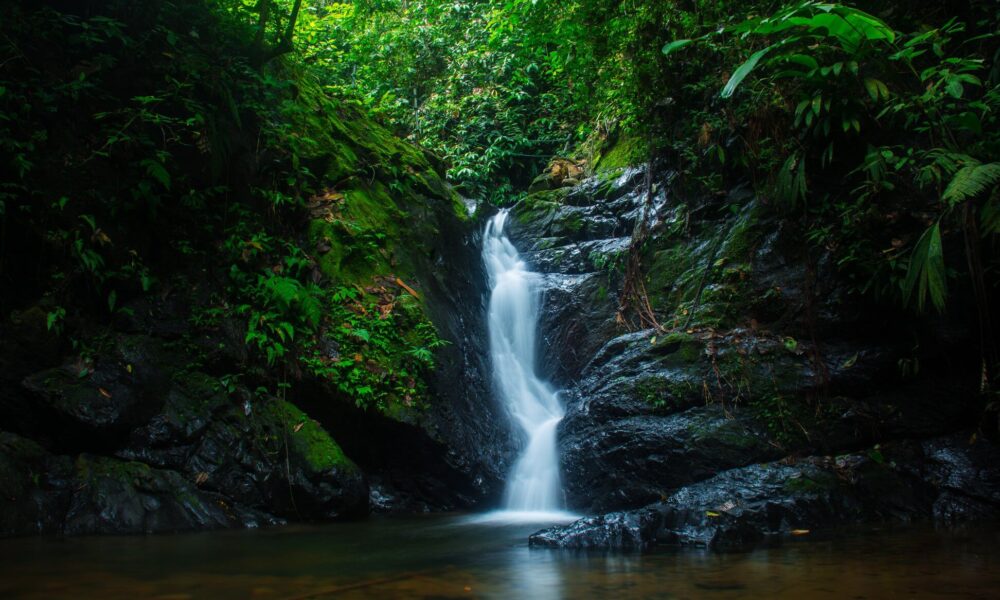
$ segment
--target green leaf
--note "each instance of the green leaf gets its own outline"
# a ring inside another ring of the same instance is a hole
[[[915,246],[911,255],[907,275],[903,284],[904,299],[907,305],[915,294],[918,311],[923,311],[928,297],[936,309],[940,312],[944,311],[947,291],[946,284],[946,274],[940,228],[939,221],[927,229],[922,235]]]
[[[171,178],[168,172],[160,162],[150,159],[143,159],[140,164],[145,167],[147,174],[149,175],[159,182],[165,188],[169,190],[171,186]]]
[[[751,55],[749,59],[737,68],[725,86],[721,93],[721,97],[726,98],[730,98],[743,80],[750,74],[765,55],[778,46],[777,44],[765,48]]]
[[[950,78],[947,83],[945,88],[947,93],[954,98],[958,99],[962,97],[964,92],[964,88],[962,84],[958,79],[954,78]]]
[[[683,48],[693,43],[695,41],[691,39],[682,39],[673,41],[663,46],[662,51],[664,55],[669,55],[674,52]]]
[[[46,318],[47,330],[51,331],[58,326],[59,322],[64,319],[66,312],[63,307],[57,307],[54,311],[47,313]]]
[[[788,61],[802,66],[811,71],[819,68],[819,63],[811,56],[803,54],[789,54],[783,58]]]
[[[873,101],[877,101],[879,98],[879,89],[875,79],[871,78],[865,78],[864,83],[865,87],[869,95]]]

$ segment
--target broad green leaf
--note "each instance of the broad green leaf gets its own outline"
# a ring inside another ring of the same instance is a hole
[[[802,66],[810,70],[814,70],[819,68],[819,63],[811,56],[804,54],[789,54],[783,58],[788,61]]]
[[[907,275],[903,284],[904,301],[908,304],[915,294],[918,310],[923,312],[928,296],[937,311],[943,312],[945,305],[945,298],[947,293],[946,282],[946,271],[943,256],[943,251],[940,228],[940,223],[935,223],[924,232],[915,246],[911,255]]]
[[[725,86],[721,93],[721,97],[728,98],[732,96],[736,89],[740,84],[753,70],[764,56],[778,45],[772,45],[754,53],[749,59],[737,68]]]
[[[160,162],[150,159],[145,159],[140,162],[145,168],[148,174],[159,182],[165,188],[169,190],[171,186],[171,178],[168,172]]]
[[[662,51],[664,55],[668,55],[689,45],[695,41],[691,39],[682,39],[673,41],[663,46]]]
[[[869,95],[873,101],[877,101],[879,98],[879,89],[875,79],[871,78],[865,78],[864,83],[865,87]]]

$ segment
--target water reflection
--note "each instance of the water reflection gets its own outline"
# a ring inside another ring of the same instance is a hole
[[[1000,587],[1000,528],[994,525],[956,531],[929,530],[875,531],[742,554],[716,554],[704,551],[659,552],[650,554],[585,553],[528,548],[525,539],[537,525],[470,524],[466,516],[373,520],[367,523],[154,537],[0,540],[0,598],[160,598],[260,599],[479,598],[671,598],[993,598]]]

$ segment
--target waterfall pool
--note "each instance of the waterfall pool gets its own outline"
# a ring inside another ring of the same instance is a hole
[[[956,531],[918,528],[852,531],[831,539],[794,541],[781,547],[731,555],[695,550],[637,553],[592,553],[529,548],[525,539],[540,525],[475,523],[468,515],[438,515],[421,517],[376,517],[364,522],[156,536],[65,538],[25,538],[0,540],[0,597],[36,599],[262,599],[370,599],[479,598],[548,600],[566,598],[796,598],[993,598],[1000,586],[1000,526],[980,524]]]

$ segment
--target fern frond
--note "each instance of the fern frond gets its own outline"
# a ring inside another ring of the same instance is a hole
[[[971,164],[963,167],[957,171],[942,196],[942,200],[952,205],[974,198],[986,190],[1000,182],[1000,162],[982,164]]]

